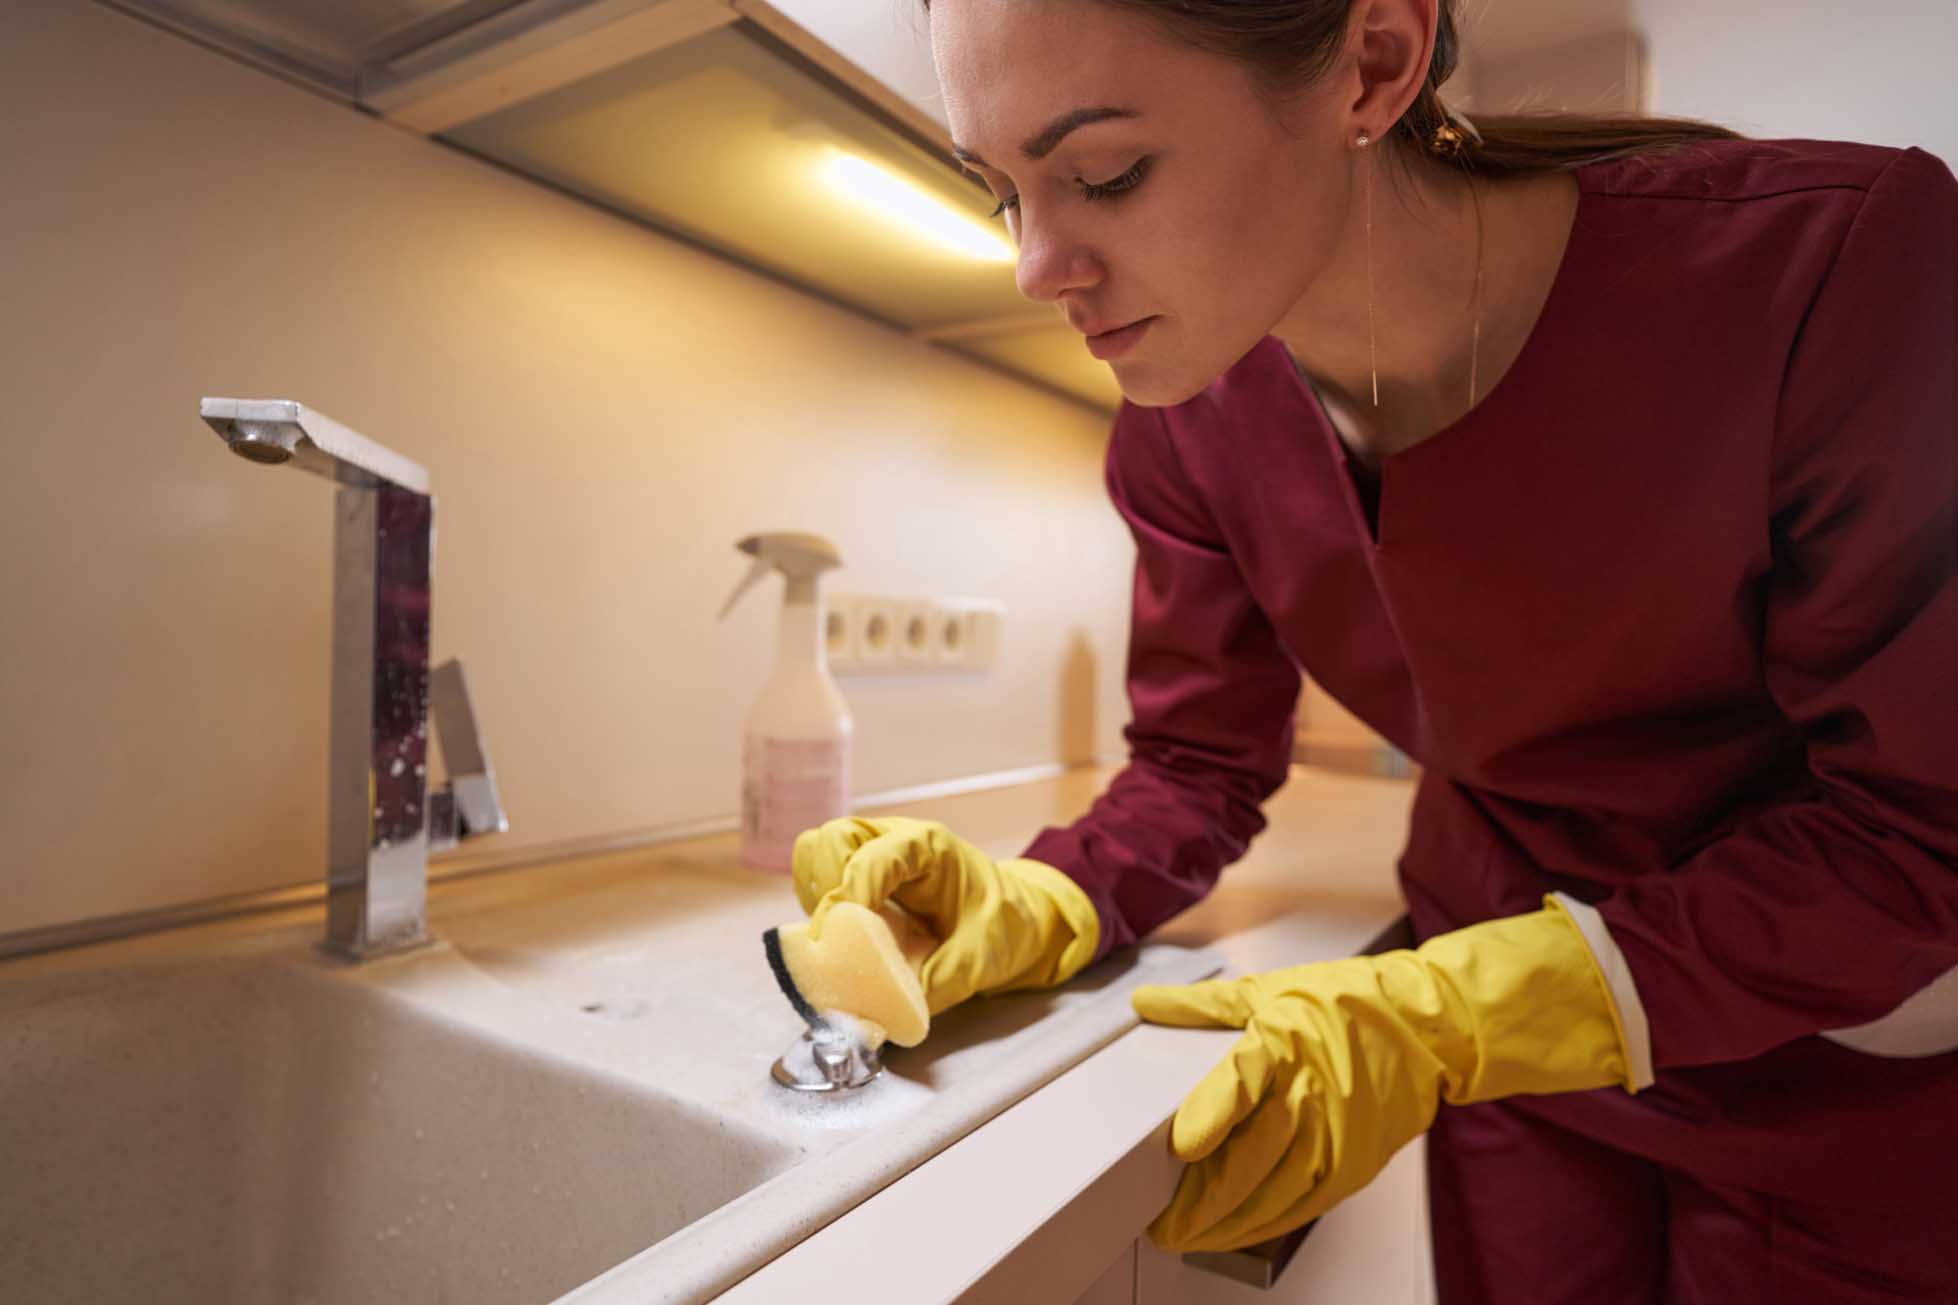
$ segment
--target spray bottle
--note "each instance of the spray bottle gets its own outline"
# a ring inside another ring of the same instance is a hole
[[[813,534],[763,533],[742,539],[736,546],[757,559],[720,612],[723,620],[741,597],[772,570],[782,572],[785,583],[777,656],[773,670],[745,719],[740,857],[746,865],[763,869],[790,871],[794,839],[802,831],[847,814],[851,780],[852,720],[846,703],[829,674],[819,577],[842,562],[832,542]]]

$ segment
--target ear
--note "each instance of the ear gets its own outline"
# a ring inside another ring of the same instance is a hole
[[[1348,117],[1347,140],[1362,130],[1381,141],[1418,98],[1431,67],[1438,24],[1437,4],[1443,0],[1355,0],[1348,18],[1346,45],[1337,73],[1348,85],[1340,101]]]

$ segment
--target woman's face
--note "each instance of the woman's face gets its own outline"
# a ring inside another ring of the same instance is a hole
[[[1006,204],[1003,217],[1019,248],[1016,280],[1027,298],[1056,303],[1084,335],[1149,320],[1109,362],[1127,398],[1146,407],[1175,404],[1197,393],[1251,349],[1295,303],[1331,255],[1345,226],[1350,164],[1327,94],[1308,92],[1286,110],[1291,123],[1325,123],[1325,128],[1286,130],[1236,62],[1173,44],[1142,19],[1094,0],[934,0],[930,11],[932,44],[951,134],[966,162]],[[1111,109],[1121,113],[1067,127],[1070,114]]]

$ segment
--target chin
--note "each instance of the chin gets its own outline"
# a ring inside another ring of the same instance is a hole
[[[1142,407],[1170,407],[1184,402],[1199,394],[1216,379],[1216,375],[1176,369],[1166,369],[1141,363],[1125,366],[1118,362],[1111,368],[1127,402]]]
[[[1172,338],[1155,338],[1167,333],[1154,331],[1140,342],[1140,348],[1108,364],[1126,400],[1139,407],[1169,407],[1184,403],[1203,393],[1265,337],[1266,331],[1253,331],[1238,345],[1242,321],[1213,322],[1197,333],[1178,330]],[[1193,337],[1205,343],[1194,348],[1189,344]]]

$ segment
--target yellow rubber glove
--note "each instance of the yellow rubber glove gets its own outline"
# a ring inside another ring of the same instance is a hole
[[[1188,1096],[1172,1122],[1172,1148],[1187,1163],[1172,1201],[1149,1226],[1153,1242],[1170,1251],[1235,1249],[1276,1237],[1309,1222],[1370,1182],[1398,1149],[1431,1126],[1441,1099],[1456,1104],[1618,1085],[1633,1089],[1619,1016],[1591,952],[1562,907],[1547,899],[1545,909],[1440,934],[1416,949],[1310,964],[1244,978],[1139,988],[1131,999],[1136,1012],[1149,1022],[1187,1027],[1242,1027],[1245,1035]]]
[[[892,900],[924,924],[939,941],[918,974],[932,1015],[977,994],[1056,986],[1075,975],[1093,956],[1099,940],[1099,917],[1084,891],[1062,872],[1037,860],[1015,859],[996,862],[938,822],[901,818],[877,819],[841,818],[800,834],[793,849],[793,876],[798,899],[810,916],[810,938],[819,939],[829,906],[849,900],[874,910]]]

